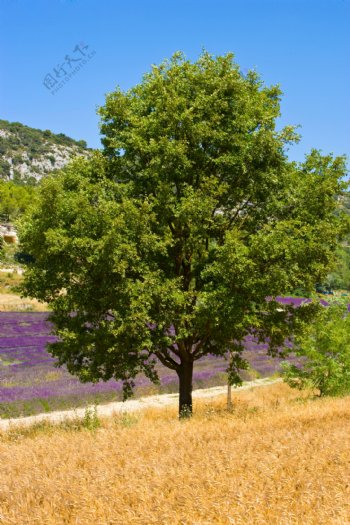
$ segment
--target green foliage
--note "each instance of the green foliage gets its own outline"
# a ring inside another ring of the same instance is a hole
[[[0,159],[0,177],[6,179],[10,177],[10,164],[5,160],[1,158]],[[4,154],[5,152],[5,148],[3,152],[2,151],[1,144],[0,147],[0,155]]]
[[[181,408],[179,412],[179,419],[183,421],[184,420],[191,418],[192,414],[192,407],[188,405],[184,404]]]
[[[286,361],[283,365],[283,372],[284,380],[291,386],[301,389],[306,388],[317,389],[320,396],[329,395],[341,395],[350,393],[350,316],[346,305],[333,304],[328,307],[324,307],[318,314],[313,323],[305,327],[304,333],[296,338],[295,342],[298,356],[302,357],[302,366],[297,366]]]
[[[26,126],[18,122],[12,123],[5,120],[0,120],[0,130],[3,130],[6,134],[0,136],[0,156],[12,158],[14,168],[18,165],[25,162],[30,165],[32,172],[36,166],[31,166],[31,160],[46,157],[51,158],[52,154],[52,146],[57,146],[74,147],[81,151],[87,149],[87,143],[83,140],[77,141],[68,137],[64,134],[55,134],[48,130],[44,131]],[[11,165],[4,157],[0,161],[0,179],[8,180],[11,174]],[[14,180],[19,183],[28,183],[32,185],[37,183],[36,178],[25,175],[22,175],[14,169]],[[23,159],[23,154],[27,155],[30,160]]]
[[[255,72],[243,76],[230,54],[215,58],[204,52],[194,64],[178,53],[145,76],[141,84],[124,93],[119,89],[107,96],[105,106],[101,110],[104,151],[87,160],[77,159],[56,176],[43,181],[35,210],[21,224],[22,249],[34,258],[25,275],[24,293],[48,302],[53,311],[52,319],[61,342],[51,345],[51,353],[84,381],[108,380],[112,377],[124,380],[126,396],[131,393],[134,378],[140,371],[156,382],[155,360],[175,370],[179,376],[181,396],[180,406],[191,406],[192,363],[206,354],[223,355],[231,351],[230,379],[239,383],[239,371],[245,364],[241,356],[243,338],[253,331],[260,340],[270,339],[269,352],[274,355],[290,334],[298,329],[298,319],[311,319],[319,306],[312,303],[297,310],[266,299],[301,287],[309,293],[328,274],[339,238],[348,226],[342,214],[335,214],[337,203],[334,197],[344,191],[345,159],[322,155],[314,149],[301,165],[288,162],[285,152],[286,145],[298,139],[291,127],[276,132],[275,121],[280,112],[280,89],[276,86],[266,87]]]
[[[8,266],[12,267],[17,265],[17,263],[15,260],[15,255],[17,250],[17,246],[13,243],[9,244],[5,242],[3,244],[2,250],[0,250],[0,261],[4,266]]]
[[[92,407],[88,407],[85,409],[84,416],[82,420],[82,427],[88,430],[95,430],[101,426],[100,420],[99,420],[97,412],[97,406],[95,405]]]
[[[337,289],[350,290],[350,251],[348,246],[341,246],[337,249],[336,254],[337,260],[334,268],[332,272],[328,274],[324,282],[326,286],[332,289]]]
[[[7,182],[0,180],[0,215],[9,216],[9,220],[14,220],[25,212],[28,208],[34,202],[36,190],[33,186],[18,185],[13,182]]]
[[[344,238],[343,242],[339,245],[336,251],[335,263],[334,264],[331,272],[327,276],[323,282],[321,287],[335,290],[339,289],[346,290],[350,290],[350,236],[348,233]],[[344,195],[337,196],[337,207],[336,214],[343,213],[350,217],[350,195],[348,191],[343,194]]]
[[[77,141],[69,137],[62,133],[55,134],[48,130],[44,131],[27,126],[17,122],[11,123],[5,120],[0,120],[0,128],[5,131],[10,135],[5,137],[0,137],[0,143],[2,147],[10,147],[14,149],[21,146],[26,146],[28,150],[36,154],[44,151],[44,142],[52,143],[64,146],[78,146],[86,148],[86,142],[83,140]]]

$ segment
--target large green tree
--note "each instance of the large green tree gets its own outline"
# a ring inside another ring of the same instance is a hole
[[[299,286],[309,291],[325,277],[332,263],[338,239],[345,226],[341,215],[334,213],[337,203],[334,197],[343,191],[344,159],[324,156],[314,149],[302,164],[288,162],[286,147],[298,138],[291,126],[277,132],[275,122],[280,113],[280,89],[276,86],[266,87],[254,71],[243,76],[230,54],[216,58],[204,52],[194,64],[178,53],[172,59],[152,68],[139,85],[125,92],[119,89],[107,96],[106,103],[100,110],[104,149],[89,160],[78,159],[61,172],[43,182],[38,204],[24,223],[21,235],[23,249],[36,259],[25,274],[25,292],[51,304],[53,322],[60,341],[51,346],[51,352],[75,374],[85,381],[123,379],[127,395],[138,372],[144,372],[152,380],[157,380],[156,361],[176,371],[179,378],[179,414],[192,412],[192,379],[194,362],[207,354],[224,355],[231,354],[230,381],[239,382],[239,371],[244,365],[242,354],[244,336],[252,333],[269,343],[269,351],[272,355],[317,307],[313,303],[293,311],[273,300],[279,294],[284,294]]]

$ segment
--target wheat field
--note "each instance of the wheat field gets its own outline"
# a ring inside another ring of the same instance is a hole
[[[196,401],[193,420],[177,421],[175,407],[115,416],[99,422],[90,417],[89,425],[74,420],[57,426],[43,424],[27,429],[13,429],[0,435],[0,523],[6,525],[74,525],[161,525],[264,524],[273,525],[350,524],[350,398],[313,400],[293,391],[282,383],[235,393],[233,412],[226,412],[224,396],[211,402]]]

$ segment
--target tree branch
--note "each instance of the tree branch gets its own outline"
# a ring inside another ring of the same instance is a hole
[[[194,352],[192,352],[192,356],[195,358],[197,358],[197,356],[200,352],[201,348],[202,348],[206,341],[207,337],[205,337],[201,339],[197,345],[197,346]]]
[[[229,229],[235,221],[240,212],[244,210],[247,204],[250,202],[251,197],[251,195],[239,209],[238,207],[238,209],[232,218],[230,219],[229,224]]]
[[[180,365],[167,354],[165,356],[160,352],[162,351],[156,351],[154,352],[156,356],[165,367],[166,365],[166,367],[174,370],[177,371]]]
[[[175,348],[175,345],[177,345],[177,343],[173,343],[170,347],[171,351],[177,356],[180,357],[180,352],[179,354],[178,348]]]
[[[170,219],[168,222],[168,225],[172,234],[175,235],[176,230],[175,229],[175,228],[172,223]]]

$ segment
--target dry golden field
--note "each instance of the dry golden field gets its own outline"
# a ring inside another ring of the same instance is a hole
[[[48,309],[47,305],[38,301],[34,299],[26,298],[22,299],[19,295],[10,293],[0,293],[0,311],[47,311]]]
[[[7,271],[0,269],[0,311],[47,311],[48,307],[45,303],[41,303],[35,299],[23,298],[18,294],[17,288],[23,280],[23,274],[15,272],[11,270]]]
[[[193,420],[177,421],[175,408],[167,408],[114,417],[102,421],[99,428],[90,430],[77,422],[65,423],[58,427],[45,425],[19,430],[13,429],[0,435],[0,523],[7,525],[67,525],[147,525],[151,524],[176,525],[249,524],[269,525],[350,524],[350,398],[314,400],[303,398],[283,384],[269,386],[235,393],[235,409],[230,414],[226,411],[224,397],[211,402],[196,401]]]

